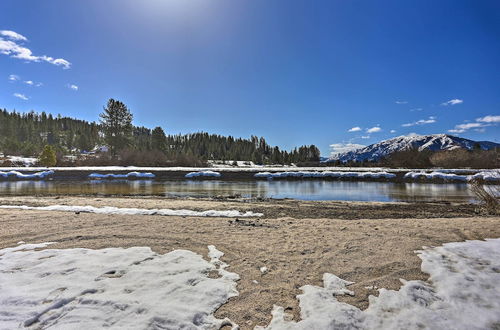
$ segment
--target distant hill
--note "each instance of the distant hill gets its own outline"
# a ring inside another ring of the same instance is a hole
[[[500,146],[500,144],[487,141],[476,141],[445,134],[437,134],[433,135],[401,136],[386,140],[355,150],[334,155],[327,160],[327,162],[340,160],[341,162],[358,161],[377,161],[388,156],[392,153],[416,148],[420,151],[427,150],[435,151],[444,150],[452,150],[460,148],[471,150],[471,149],[479,147],[484,150],[489,150]]]

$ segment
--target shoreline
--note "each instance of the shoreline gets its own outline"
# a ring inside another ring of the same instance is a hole
[[[301,293],[300,287],[307,284],[321,285],[324,272],[332,273],[346,280],[356,282],[349,288],[356,292],[354,296],[338,297],[343,301],[363,309],[368,306],[368,296],[378,294],[374,287],[398,290],[401,286],[400,277],[409,280],[427,280],[429,276],[420,270],[421,261],[414,252],[425,246],[437,246],[449,242],[500,237],[500,216],[482,216],[474,212],[474,208],[463,204],[420,203],[344,202],[313,202],[289,200],[263,201],[114,197],[53,197],[15,196],[0,198],[1,205],[81,205],[152,208],[191,209],[200,211],[209,209],[263,212],[262,217],[239,219],[235,218],[145,215],[122,215],[32,210],[4,209],[0,210],[0,248],[15,246],[20,241],[31,243],[55,241],[49,248],[93,248],[148,246],[159,254],[178,249],[186,249],[202,255],[208,260],[207,245],[214,245],[225,254],[221,260],[230,265],[227,270],[239,274],[241,278],[236,285],[240,295],[232,298],[215,313],[218,318],[228,317],[240,325],[241,329],[251,329],[256,325],[265,325],[270,321],[273,304],[284,306],[298,321],[300,310],[295,296]],[[260,272],[261,267],[267,267],[267,272]]]

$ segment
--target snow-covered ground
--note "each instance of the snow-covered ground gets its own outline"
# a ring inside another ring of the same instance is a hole
[[[25,167],[29,166],[33,166],[38,160],[37,158],[33,157],[12,156],[9,155],[5,156],[2,154],[0,154],[0,158],[5,158],[3,159],[13,164],[25,166]],[[0,166],[2,162],[0,159]]]
[[[0,250],[0,329],[11,329],[28,327],[70,329],[83,327],[87,328],[136,329],[150,328],[173,329],[217,329],[224,324],[236,327],[229,319],[216,319],[212,314],[231,297],[237,296],[236,282],[240,276],[225,269],[229,266],[219,259],[224,255],[213,246],[208,246],[209,262],[191,251],[177,250],[161,255],[146,247],[96,249],[43,249],[54,243],[28,244],[21,242],[17,246]],[[323,277],[323,287],[305,285],[300,289],[304,292],[298,296],[302,319],[297,322],[292,320],[282,307],[274,306],[272,322],[264,329],[447,329],[462,330],[496,329],[500,321],[500,239],[490,239],[485,241],[470,241],[445,244],[441,247],[425,248],[417,253],[422,260],[422,270],[430,275],[429,281],[404,281],[399,291],[379,289],[379,297],[369,296],[369,308],[362,310],[337,300],[336,296],[355,295],[348,287],[352,283],[326,272]],[[219,277],[208,276],[210,271],[218,271]]]
[[[404,179],[437,179],[451,181],[472,181],[477,179],[485,181],[500,181],[500,170],[489,170],[487,171],[483,171],[470,175],[459,175],[448,172],[442,171],[435,171],[428,173],[423,171],[417,172],[409,172],[404,175]]]
[[[43,171],[30,174],[28,174],[22,173],[18,171],[12,170],[13,171],[8,171],[6,172],[0,171],[0,177],[4,178],[13,177],[21,179],[37,179],[46,178],[46,177],[54,174],[55,172],[52,170]]]
[[[124,174],[114,174],[110,173],[106,174],[95,173],[91,173],[88,177],[92,179],[106,179],[127,178],[154,178],[155,174],[148,172],[141,172],[133,171],[135,172],[131,172]]]
[[[231,297],[237,296],[236,283],[240,276],[223,269],[228,266],[219,259],[223,254],[213,246],[209,246],[210,263],[201,256],[186,250],[176,250],[162,255],[154,252],[149,247],[111,248],[98,250],[86,249],[47,249],[39,251],[34,249],[47,247],[50,243],[20,245],[16,247],[0,250],[0,329],[15,329],[28,327],[39,329],[53,328],[64,329],[217,329],[224,325],[237,326],[228,319],[217,319],[212,314]],[[208,276],[210,271],[218,271],[219,277],[214,279]]]
[[[353,283],[345,281],[332,274],[325,273],[323,277],[324,287],[308,285],[302,287],[303,294],[297,296],[301,311],[301,322],[289,321],[283,307],[275,306],[272,312],[273,318],[268,327],[259,329],[279,330],[284,329],[403,329],[447,329],[462,330],[496,329],[500,323],[500,242],[500,238],[483,241],[471,241],[446,244],[440,247],[427,249],[417,252],[422,261],[422,271],[431,275],[429,282],[417,281],[402,281],[403,285],[399,291],[379,289],[379,297],[369,296],[369,308],[363,311],[351,305],[338,301],[334,296],[351,295],[355,294],[346,287]]]
[[[245,167],[208,167],[204,168],[196,167],[146,167],[124,166],[84,166],[82,167],[51,167],[50,169],[56,171],[88,171],[93,172],[108,171],[106,172],[119,171],[160,172],[195,172],[204,171],[227,172],[293,172],[322,171],[345,172],[381,172],[398,173],[411,171],[416,172],[429,171],[429,169],[414,169],[396,168],[374,167],[301,167],[287,166],[279,167],[267,166]],[[484,171],[491,171],[487,169],[434,169],[437,171],[449,173],[465,173],[472,174]],[[0,171],[8,171],[13,170],[24,171],[28,170],[33,171],[43,171],[49,169],[46,167],[32,167],[28,168],[22,167],[0,167]]]
[[[222,175],[218,172],[210,171],[199,171],[195,172],[191,172],[186,174],[185,176],[186,178],[201,177],[219,177]]]
[[[82,206],[59,205],[41,206],[40,207],[21,205],[0,205],[0,209],[11,209],[32,210],[51,211],[74,212],[81,212],[103,214],[135,215],[149,215],[172,216],[210,217],[260,217],[264,214],[250,211],[242,212],[235,210],[226,210],[220,211],[216,210],[198,211],[182,209],[152,209],[130,208],[121,208],[108,206],[106,207]]]

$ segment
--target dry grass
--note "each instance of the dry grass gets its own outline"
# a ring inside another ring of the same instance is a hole
[[[488,214],[495,215],[500,214],[500,204],[499,200],[500,194],[500,190],[494,186],[490,186],[486,187],[478,181],[474,180],[471,184],[471,190],[479,201],[480,201],[481,205],[483,211]]]

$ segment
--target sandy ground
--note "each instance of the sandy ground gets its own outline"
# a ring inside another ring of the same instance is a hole
[[[103,215],[84,213],[9,210],[0,209],[0,248],[14,246],[18,241],[33,242],[58,241],[54,248],[84,247],[89,248],[148,246],[161,254],[176,249],[188,249],[207,256],[207,245],[212,244],[225,253],[223,260],[230,265],[230,270],[239,274],[241,278],[238,284],[239,296],[232,299],[217,311],[217,317],[229,317],[244,329],[267,324],[273,304],[284,306],[298,319],[299,309],[295,296],[300,293],[299,287],[306,284],[321,285],[322,273],[331,272],[346,280],[357,282],[350,287],[357,294],[342,299],[361,308],[367,308],[367,296],[378,292],[364,287],[373,286],[396,289],[400,287],[399,279],[428,279],[420,270],[420,260],[414,252],[424,246],[436,246],[447,242],[500,237],[500,217],[482,217],[474,214],[476,207],[464,205],[440,204],[310,202],[288,201],[230,201],[142,198],[91,198],[73,197],[65,198],[8,197],[0,199],[0,204],[52,205],[57,204],[157,208],[219,209],[231,209],[261,211],[266,216],[256,219],[213,218],[182,217]],[[270,270],[262,275],[259,269],[264,266]]]

